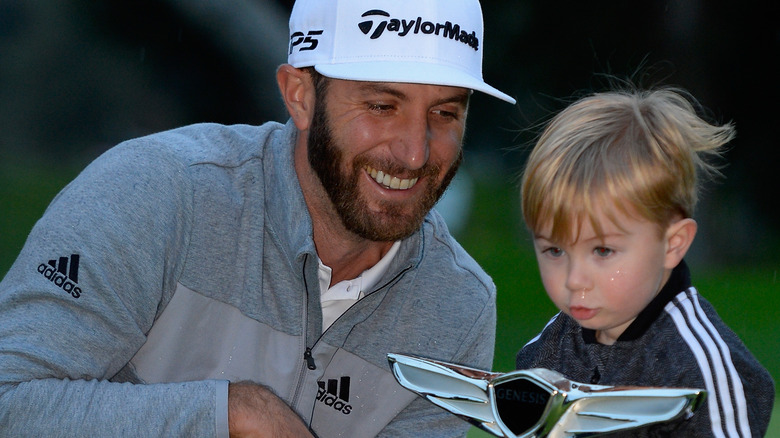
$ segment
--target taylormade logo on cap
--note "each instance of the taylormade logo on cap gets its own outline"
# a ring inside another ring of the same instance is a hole
[[[365,81],[413,83],[462,87],[483,92],[512,103],[514,99],[485,83],[482,78],[483,28],[481,7],[478,0],[296,0],[290,19],[290,36],[288,50],[288,63],[297,68],[313,66],[322,75],[338,79]]]
[[[375,20],[362,21],[357,25],[363,34],[370,35],[370,39],[376,39],[382,36],[385,31],[397,33],[400,38],[410,34],[422,34],[439,36],[464,43],[475,50],[479,50],[479,39],[474,30],[469,33],[462,29],[460,25],[447,21],[443,23],[435,23],[431,21],[426,21],[421,16],[409,20],[396,18],[380,20],[378,25],[374,28]],[[288,55],[295,50],[301,51],[315,50],[319,44],[318,35],[323,35],[324,29],[308,30],[305,34],[300,31],[291,32]],[[389,18],[391,14],[382,10],[374,9],[364,12],[360,17],[369,17],[376,16]]]
[[[361,17],[369,17],[374,16],[389,17],[379,22],[376,27],[372,26],[376,23],[372,20],[360,22],[358,26],[361,31],[367,35],[371,32],[370,39],[376,39],[382,36],[385,31],[392,32],[396,32],[399,37],[403,37],[411,33],[416,34],[421,33],[430,35],[432,34],[464,43],[475,50],[479,50],[479,39],[476,35],[475,30],[470,33],[461,29],[460,24],[454,24],[449,21],[442,23],[436,23],[425,20],[419,16],[415,19],[408,20],[404,19],[390,18],[390,14],[384,10],[373,9],[362,14]]]

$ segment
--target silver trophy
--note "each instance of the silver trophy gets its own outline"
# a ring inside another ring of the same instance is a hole
[[[706,398],[706,391],[699,389],[591,385],[572,381],[555,371],[539,368],[502,373],[488,372],[449,363],[400,354],[390,353],[388,358],[396,378],[401,385],[495,436],[511,438],[530,438],[591,437],[690,417]]]

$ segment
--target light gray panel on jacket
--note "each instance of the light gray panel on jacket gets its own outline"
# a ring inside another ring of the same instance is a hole
[[[276,388],[274,382],[296,382],[304,347],[294,348],[302,342],[299,337],[287,335],[245,316],[235,307],[203,296],[179,284],[174,296],[149,333],[147,341],[131,361],[139,378],[146,383],[169,382],[210,379],[241,380],[251,380],[272,386],[284,398],[292,388]]]

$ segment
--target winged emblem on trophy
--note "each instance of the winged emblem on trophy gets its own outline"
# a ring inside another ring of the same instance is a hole
[[[401,385],[435,404],[496,436],[510,438],[534,438],[591,437],[618,431],[622,431],[688,417],[702,404],[706,397],[706,391],[699,389],[592,385],[573,381],[554,371],[539,368],[502,373],[484,371],[449,363],[401,354],[389,354],[388,358],[396,378]]]

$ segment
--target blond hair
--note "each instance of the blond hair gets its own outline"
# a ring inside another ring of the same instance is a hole
[[[550,121],[531,153],[524,169],[521,186],[523,216],[530,232],[537,233],[552,220],[551,238],[555,241],[575,242],[577,238],[573,230],[578,230],[584,220],[589,220],[598,236],[603,237],[602,229],[595,219],[597,211],[602,206],[615,204],[623,214],[640,216],[664,229],[675,216],[692,217],[698,196],[698,173],[718,174],[717,168],[704,158],[721,155],[722,147],[736,135],[732,124],[712,125],[698,116],[694,107],[697,101],[681,90],[667,88],[647,91],[624,90],[593,94],[570,105]],[[608,217],[615,223],[614,213],[607,212]]]

